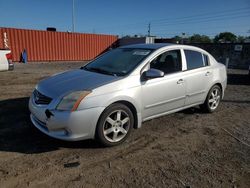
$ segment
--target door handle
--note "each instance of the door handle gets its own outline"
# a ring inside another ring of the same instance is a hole
[[[184,81],[183,79],[179,79],[177,82],[177,84],[181,84],[185,82]]]
[[[211,74],[211,72],[209,71],[207,71],[205,75],[206,76],[212,75]]]

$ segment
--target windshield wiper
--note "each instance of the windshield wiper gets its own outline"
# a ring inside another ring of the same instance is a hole
[[[115,73],[105,70],[99,68],[91,67],[89,68],[85,66],[84,69],[90,71],[99,73],[104,74],[115,76],[117,76],[116,73]]]

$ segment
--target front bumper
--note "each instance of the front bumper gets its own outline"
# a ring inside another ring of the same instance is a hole
[[[68,111],[49,110],[54,114],[47,119],[45,112],[48,107],[47,105],[36,105],[31,96],[29,103],[29,109],[31,113],[30,117],[33,124],[37,128],[42,132],[54,138],[68,141],[72,141],[89,139],[93,139],[95,136],[95,131],[98,120],[101,114],[105,107],[98,107],[81,110],[72,112]]]

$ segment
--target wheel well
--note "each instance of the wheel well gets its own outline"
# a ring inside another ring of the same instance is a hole
[[[223,91],[222,84],[221,83],[217,83],[213,85],[218,85],[220,88],[223,96]]]
[[[222,94],[222,99],[224,96],[224,92],[223,91],[222,84],[218,82],[219,83],[216,83],[213,85],[212,86],[210,89],[214,86],[216,85],[220,87]],[[208,95],[208,94],[207,93],[207,95]]]
[[[118,103],[126,105],[131,111],[134,117],[134,127],[133,128],[137,129],[138,127],[138,122],[137,111],[133,104],[127,101],[121,100],[122,101],[117,101],[111,104],[113,104]]]

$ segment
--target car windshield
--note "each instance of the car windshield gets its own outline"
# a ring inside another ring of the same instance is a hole
[[[153,51],[149,49],[145,49],[125,48],[119,48],[110,51],[104,54],[85,66],[84,69],[90,71],[117,76],[124,76],[131,72],[138,65],[142,62],[142,60],[146,58],[146,57]]]

